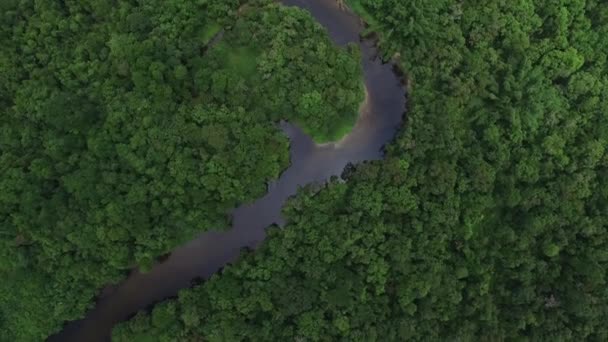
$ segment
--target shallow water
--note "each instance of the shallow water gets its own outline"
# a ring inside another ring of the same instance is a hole
[[[50,338],[49,341],[108,341],[113,325],[128,318],[135,313],[163,299],[177,295],[179,290],[190,286],[193,278],[207,278],[237,258],[242,248],[256,248],[265,237],[265,228],[273,224],[282,225],[281,208],[286,200],[297,192],[298,187],[317,182],[324,182],[334,175],[339,176],[347,164],[383,158],[382,147],[392,139],[401,123],[405,107],[405,94],[399,78],[393,71],[392,65],[383,63],[377,58],[373,40],[360,41],[359,35],[363,28],[358,16],[340,9],[334,0],[283,0],[284,5],[296,6],[309,10],[318,22],[326,28],[334,42],[339,45],[354,43],[361,45],[367,100],[351,133],[339,142],[318,146],[297,127],[288,123],[281,123],[282,130],[290,137],[291,166],[277,180],[270,183],[267,194],[253,203],[241,206],[233,211],[233,224],[231,230],[223,232],[208,232],[200,235],[194,240],[174,250],[167,260],[155,266],[150,272],[143,274],[136,270],[121,284],[106,288],[100,297],[95,308],[89,312],[83,320],[69,323],[62,332]]]

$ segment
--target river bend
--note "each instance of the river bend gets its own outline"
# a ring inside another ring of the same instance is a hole
[[[161,300],[177,295],[179,290],[191,286],[191,280],[198,278],[206,279],[237,258],[242,248],[255,248],[265,239],[265,227],[275,224],[281,225],[285,223],[281,215],[281,208],[288,198],[296,194],[298,187],[313,183],[324,182],[334,175],[339,176],[347,164],[380,159],[383,155],[382,148],[393,138],[401,123],[405,108],[405,91],[391,64],[385,64],[379,59],[373,40],[359,39],[364,26],[360,19],[351,12],[342,10],[335,0],[284,0],[283,5],[295,6],[308,10],[321,25],[325,27],[335,44],[343,46],[349,43],[360,44],[367,96],[358,120],[351,133],[339,142],[321,145],[317,145],[297,127],[288,123],[281,123],[282,129],[290,137],[290,149],[291,165],[277,180],[270,183],[266,195],[252,203],[243,205],[232,212],[232,228],[224,232],[207,232],[200,235],[194,240],[175,249],[167,260],[155,266],[147,274],[134,270],[122,284],[109,287],[100,295],[95,307],[82,320],[69,323],[62,332],[50,338],[49,341],[108,341],[113,325],[125,320],[138,311],[146,308]]]

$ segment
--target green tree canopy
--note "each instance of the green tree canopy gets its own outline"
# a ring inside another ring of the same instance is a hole
[[[386,160],[359,166],[350,173],[346,182],[334,182],[319,191],[305,190],[284,208],[289,223],[284,230],[274,230],[261,248],[201,285],[182,292],[177,300],[168,301],[177,310],[167,330],[150,323],[157,308],[115,328],[116,341],[129,341],[139,336],[157,336],[169,340],[337,340],[360,341],[444,340],[574,340],[607,341],[608,291],[606,285],[608,269],[608,157],[604,150],[608,143],[608,61],[608,5],[601,1],[451,1],[358,0],[352,2],[369,20],[387,57],[395,56],[406,74],[410,85],[408,123],[395,142],[387,147]],[[307,95],[302,105],[312,106],[314,97]]]
[[[80,318],[103,286],[121,280],[132,267],[148,268],[160,257],[205,230],[226,228],[230,209],[265,194],[267,181],[277,177],[289,164],[288,141],[276,125],[280,118],[296,122],[317,138],[334,138],[331,125],[343,118],[353,119],[363,95],[359,54],[355,49],[336,49],[320,26],[306,12],[284,8],[269,1],[255,1],[243,8],[240,1],[41,1],[2,1],[0,15],[0,214],[0,340],[21,341],[41,340],[59,329],[64,321]],[[321,117],[315,108],[298,108],[299,99],[316,87],[322,90],[319,106],[328,112]],[[334,101],[340,93],[346,100]]]

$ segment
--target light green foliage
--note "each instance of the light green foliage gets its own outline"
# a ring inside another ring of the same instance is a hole
[[[373,16],[383,50],[388,57],[398,51],[410,85],[408,123],[396,141],[388,147],[386,160],[362,165],[350,172],[346,183],[334,182],[320,191],[305,190],[284,208],[290,224],[283,230],[273,230],[263,246],[202,285],[183,292],[177,302],[176,330],[168,335],[182,339],[226,340],[465,341],[534,341],[608,341],[608,228],[608,157],[604,151],[608,143],[608,4],[599,0],[553,1],[360,0],[358,4]],[[114,331],[116,341],[129,341],[141,331],[160,333],[154,327],[127,322]],[[181,317],[196,308],[199,325],[186,325]]]
[[[201,37],[203,44],[207,44],[221,31],[222,27],[221,25],[217,23],[212,21],[213,22],[206,23],[206,24],[202,31]]]
[[[335,49],[325,34],[306,13],[258,0],[239,16],[240,1],[41,1],[19,0],[2,2],[0,14],[0,255],[0,341],[38,341],[61,328],[63,321],[81,318],[98,291],[107,283],[120,281],[134,265],[148,270],[159,257],[204,230],[226,228],[229,210],[264,194],[267,181],[277,177],[288,164],[288,142],[275,123],[280,119],[291,119],[307,127],[332,125],[341,113],[355,113],[361,91],[361,71],[356,51]],[[302,95],[320,86],[325,113],[296,112],[295,105]],[[212,47],[207,45],[220,30],[226,31],[221,43]],[[153,320],[155,325],[173,315],[165,312]],[[347,60],[339,69],[327,64]],[[344,102],[337,101],[331,96],[344,96]]]

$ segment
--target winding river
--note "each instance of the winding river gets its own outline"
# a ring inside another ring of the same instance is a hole
[[[135,313],[163,299],[177,295],[179,290],[190,286],[193,279],[199,278],[206,279],[226,265],[235,261],[243,247],[256,248],[265,237],[265,228],[273,224],[284,225],[281,215],[281,207],[288,198],[296,193],[298,188],[307,184],[326,181],[332,176],[341,174],[347,164],[383,158],[382,147],[392,139],[400,125],[405,108],[405,92],[391,64],[384,64],[378,57],[373,40],[359,39],[363,26],[359,18],[350,12],[341,9],[335,0],[284,0],[285,5],[299,7],[310,11],[317,21],[326,28],[335,43],[342,46],[352,42],[360,45],[362,51],[367,100],[361,111],[360,116],[352,132],[339,142],[321,145],[317,145],[297,127],[288,123],[281,124],[283,130],[290,138],[291,165],[277,180],[270,183],[267,194],[253,203],[244,205],[234,210],[231,230],[223,232],[205,232],[194,240],[174,250],[168,259],[157,265],[147,274],[134,270],[123,283],[106,289],[99,298],[95,308],[82,320],[69,323],[62,332],[51,337],[48,341],[108,341],[113,325],[128,318]]]

